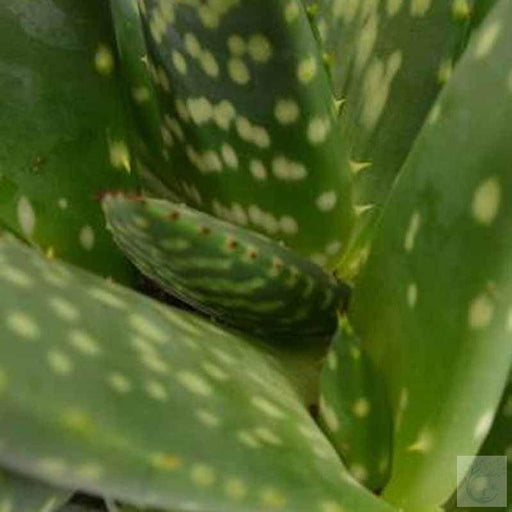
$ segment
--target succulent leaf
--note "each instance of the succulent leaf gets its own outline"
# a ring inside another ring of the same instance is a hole
[[[321,380],[320,393],[320,422],[324,430],[342,457],[354,477],[369,488],[376,490],[382,489],[389,475],[391,458],[392,419],[385,389],[371,362],[347,321],[343,319],[327,356]]]
[[[155,178],[163,172],[162,170],[155,172],[155,169],[171,165],[169,153],[166,145],[169,141],[169,133],[161,129],[161,119],[160,106],[155,84],[152,79],[149,69],[145,38],[141,22],[139,8],[136,0],[110,0],[115,31],[116,41],[123,74],[123,81],[125,97],[131,108],[129,110],[133,113],[136,129],[130,132],[130,142],[137,156],[136,163],[137,169],[143,178],[147,179],[149,187],[155,188]],[[173,185],[167,188],[160,180],[156,182],[160,193],[163,185],[166,189],[165,195],[171,194],[171,189],[178,189],[178,184],[173,182],[173,176],[167,172],[167,181]]]
[[[126,126],[114,60],[109,10],[102,1],[40,2],[36,4],[9,0],[4,0],[0,6],[0,89],[2,100],[0,122],[0,169],[0,222],[18,235],[58,257],[119,280],[128,281],[132,275],[132,269],[112,242],[105,230],[98,195],[105,189],[133,189],[136,185],[135,175],[128,175],[130,164],[126,143]]]
[[[237,0],[194,2],[144,0],[139,3],[148,44],[146,62],[158,90],[161,114],[160,129],[166,146],[164,156],[170,162],[166,170],[157,165],[152,171],[171,187],[178,183],[177,193],[193,206],[224,219],[250,228],[279,240],[320,264],[334,265],[344,247],[353,220],[347,152],[338,128],[335,108],[322,58],[305,10],[299,0]],[[119,40],[121,55],[141,51]]]
[[[509,235],[512,224],[512,176],[510,172],[512,129],[512,34],[507,28],[512,21],[512,4],[507,0],[498,3],[472,39],[452,78],[431,112],[388,202],[366,267],[356,285],[349,313],[351,323],[384,379],[390,393],[395,422],[393,472],[384,496],[400,507],[422,510],[442,505],[457,485],[454,468],[457,454],[476,454],[491,425],[512,362],[512,345],[510,341],[512,281],[510,262],[512,243]]]
[[[3,292],[0,296],[0,340],[2,421],[0,425],[0,462],[8,467],[59,486],[80,489],[136,505],[183,510],[240,511],[272,510],[295,511],[388,511],[390,507],[367,492],[352,479],[304,407],[274,358],[248,338],[236,335],[194,315],[168,307],[78,269],[43,258],[31,250],[7,241],[0,244],[0,278]]]
[[[343,135],[350,145],[350,161],[353,174],[353,198],[356,214],[372,206],[372,210],[356,217],[356,228],[352,231],[347,250],[338,268],[339,275],[347,280],[353,278],[365,261],[377,222],[394,180],[413,144],[437,95],[448,79],[465,46],[471,27],[484,15],[480,0],[364,0],[319,0],[317,9],[318,13],[315,20],[331,70],[332,82],[335,96],[343,101],[343,110],[340,117]]]
[[[0,470],[0,510],[12,512],[53,512],[59,510],[62,505],[66,502],[71,493],[63,490],[54,488],[11,472]]]
[[[259,335],[289,338],[300,344],[307,339],[332,336],[336,327],[338,310],[349,293],[330,275],[314,264],[262,235],[219,220],[201,212],[163,200],[148,199],[132,200],[117,196],[107,196],[103,202],[108,224],[119,246],[141,271],[171,293],[232,325],[242,329],[249,329]]]
[[[355,181],[355,204],[375,203],[382,205],[388,195],[391,184],[405,159],[441,86],[446,82],[464,43],[470,22],[473,0],[427,0],[365,0],[322,0],[317,21],[323,35],[325,51],[332,56],[332,81],[336,97],[346,99],[341,117],[344,130],[351,143],[351,158],[356,166],[352,169],[357,172],[357,163],[367,163],[367,169],[357,174]]]

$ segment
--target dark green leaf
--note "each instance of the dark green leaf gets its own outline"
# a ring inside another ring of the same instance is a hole
[[[456,487],[456,456],[476,454],[490,427],[505,384],[512,359],[512,269],[510,265],[512,254],[512,176],[510,169],[512,158],[512,32],[507,28],[512,22],[512,3],[506,0],[498,3],[474,36],[454,75],[431,112],[427,123],[406,163],[387,206],[366,268],[356,286],[350,313],[351,322],[388,386],[395,418],[393,473],[384,496],[404,509],[424,509],[442,505]]]
[[[216,219],[211,216],[167,201],[150,199],[132,200],[117,196],[107,196],[103,203],[108,223],[119,246],[142,271],[171,293],[230,324],[264,336],[287,338],[297,344],[304,344],[305,340],[332,336],[337,325],[336,311],[347,298],[347,291],[319,267],[263,236]]]
[[[127,147],[126,127],[115,68],[114,44],[111,31],[109,10],[102,0],[56,2],[5,0],[0,5],[0,88],[1,97],[0,124],[0,219],[14,232],[52,254],[115,279],[126,280],[132,276],[130,268],[105,231],[98,196],[107,189],[133,188],[136,180],[129,174],[131,163]]]
[[[142,506],[216,512],[278,510],[294,512],[387,511],[391,508],[358,485],[344,468],[331,445],[320,432],[274,358],[247,338],[235,335],[189,313],[170,308],[84,272],[56,262],[49,262],[19,244],[0,243],[0,361],[2,420],[0,427],[0,459],[3,464],[54,484]]]
[[[320,264],[334,265],[343,249],[353,220],[347,153],[337,125],[335,107],[320,53],[303,6],[298,0],[232,0],[220,2],[176,2],[144,0],[139,2],[148,43],[146,63],[158,88],[162,118],[159,126],[165,147],[161,157],[170,162],[164,170],[160,164],[151,169],[190,204],[223,219],[245,226],[279,240]],[[121,55],[133,55],[125,61],[135,62],[142,48],[119,37]],[[126,76],[137,88],[142,71],[132,72],[129,66]],[[117,33],[127,35],[122,18],[116,18]]]

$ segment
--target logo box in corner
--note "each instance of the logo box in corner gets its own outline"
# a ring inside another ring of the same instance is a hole
[[[460,482],[457,492],[457,507],[507,507],[507,456],[457,456],[457,475]]]

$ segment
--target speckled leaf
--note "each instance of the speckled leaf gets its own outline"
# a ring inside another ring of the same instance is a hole
[[[301,2],[297,0],[248,0],[200,1],[144,0],[139,2],[148,42],[148,55],[145,60],[158,88],[162,113],[161,134],[166,145],[163,156],[171,161],[167,169],[150,169],[171,186],[177,180],[179,193],[194,207],[284,241],[292,248],[322,264],[333,264],[344,247],[353,218],[350,200],[348,160],[344,144],[337,126],[335,107],[320,52]],[[135,51],[130,44],[119,50],[125,54]]]
[[[341,119],[351,143],[351,158],[354,162],[353,169],[356,173],[357,204],[377,203],[383,205],[393,180],[409,152],[412,144],[442,84],[448,79],[454,62],[463,47],[470,21],[473,0],[321,0],[317,22],[323,37],[325,51],[329,54],[332,65],[333,85],[336,97],[345,99]],[[367,163],[366,169],[356,163]]]
[[[43,258],[17,244],[5,242],[0,245],[0,279],[3,292],[0,296],[0,341],[2,421],[0,425],[0,462],[10,467],[58,485],[79,489],[137,505],[217,512],[277,510],[298,511],[387,511],[389,506],[369,494],[349,476],[328,441],[323,437],[274,359],[247,339],[233,334],[191,314],[168,307],[79,270]]]
[[[14,473],[3,470],[0,470],[0,510],[3,512],[53,512],[60,509],[61,505],[65,503],[71,494],[69,491],[65,491],[51,487],[36,481]]]
[[[141,271],[171,293],[234,326],[262,335],[288,338],[299,344],[307,339],[333,336],[337,323],[336,312],[348,298],[348,289],[340,286],[334,278],[312,263],[266,237],[222,221],[201,212],[163,200],[145,199],[130,200],[121,196],[107,196],[103,202],[109,228],[119,246]]]
[[[152,79],[147,63],[147,53],[145,39],[138,6],[137,0],[111,0],[110,4],[113,18],[117,45],[123,73],[123,82],[125,97],[134,116],[135,124],[134,129],[130,133],[130,141],[137,158],[135,162],[138,172],[145,179],[150,181],[146,184],[152,188],[158,187],[155,192],[161,193],[161,187],[165,187],[165,196],[179,188],[171,173],[166,174],[170,187],[165,186],[156,176],[162,174],[165,170],[156,171],[159,167],[172,165],[165,141],[169,142],[167,132],[161,130],[161,112],[155,84]]]
[[[129,175],[130,163],[125,141],[125,119],[111,51],[113,44],[108,7],[101,0],[56,2],[49,0],[28,3],[15,0],[4,0],[0,6],[0,86],[1,101],[0,128],[0,219],[12,230],[52,254],[105,275],[110,275],[119,280],[127,280],[131,275],[131,269],[105,231],[98,196],[104,189],[118,189],[134,187],[134,177]]]
[[[512,373],[509,378],[509,383],[504,393],[491,429],[479,453],[482,456],[507,456],[507,474],[508,478],[507,495],[507,500],[508,510],[512,509],[512,487],[511,483],[512,467]],[[448,504],[443,509],[456,512],[488,512],[490,506],[484,507],[472,507],[470,508],[462,507],[457,508],[457,496],[455,492]],[[496,494],[489,488],[478,488],[479,481],[478,477],[483,475],[475,473],[473,480],[467,483],[472,487],[476,497],[492,497]],[[495,485],[495,482],[489,481],[490,485]],[[486,489],[486,495],[481,493]],[[498,498],[502,498],[501,493]]]
[[[349,313],[353,327],[384,377],[390,393],[395,417],[393,474],[384,496],[401,507],[422,510],[443,504],[456,486],[456,455],[475,455],[486,436],[505,384],[512,359],[512,276],[510,262],[512,254],[512,177],[510,170],[512,159],[512,33],[507,28],[512,22],[512,3],[507,0],[498,3],[474,36],[452,79],[443,92],[402,171],[386,209],[368,263],[356,287]]]
[[[281,362],[286,373],[296,388],[305,405],[314,405],[318,399],[318,379],[330,338],[336,326],[336,306],[345,303],[349,290],[314,265],[258,234],[252,233],[181,205],[147,198],[143,201],[118,196],[105,198],[104,205],[110,227],[119,245],[141,270],[168,291],[222,321],[267,338],[272,335],[272,352]]]
[[[385,389],[371,362],[347,321],[343,319],[327,357],[321,380],[320,391],[320,423],[335,447],[342,456],[353,476],[366,486],[375,490],[382,489],[389,475],[391,456],[392,419]]]
[[[352,277],[364,262],[373,231],[394,179],[408,154],[432,104],[443,84],[447,81],[467,39],[470,26],[473,0],[320,0],[314,21],[322,38],[326,59],[330,63],[334,95],[344,102],[340,119],[344,136],[349,141],[351,165],[354,176],[354,203],[358,212],[368,205],[375,205],[372,211],[367,212],[355,221],[360,224],[350,243],[351,248],[339,268],[340,275]]]

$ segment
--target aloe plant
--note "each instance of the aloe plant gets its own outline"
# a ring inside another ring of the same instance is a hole
[[[456,472],[457,455],[504,455],[512,459],[510,375],[512,360],[509,258],[512,116],[512,4],[508,1],[383,0],[306,2],[299,0],[110,0],[23,3],[6,0],[0,8],[0,89],[3,93],[0,198],[0,447],[0,510],[4,512],[102,510],[363,512],[456,510],[456,490],[464,475]]]

